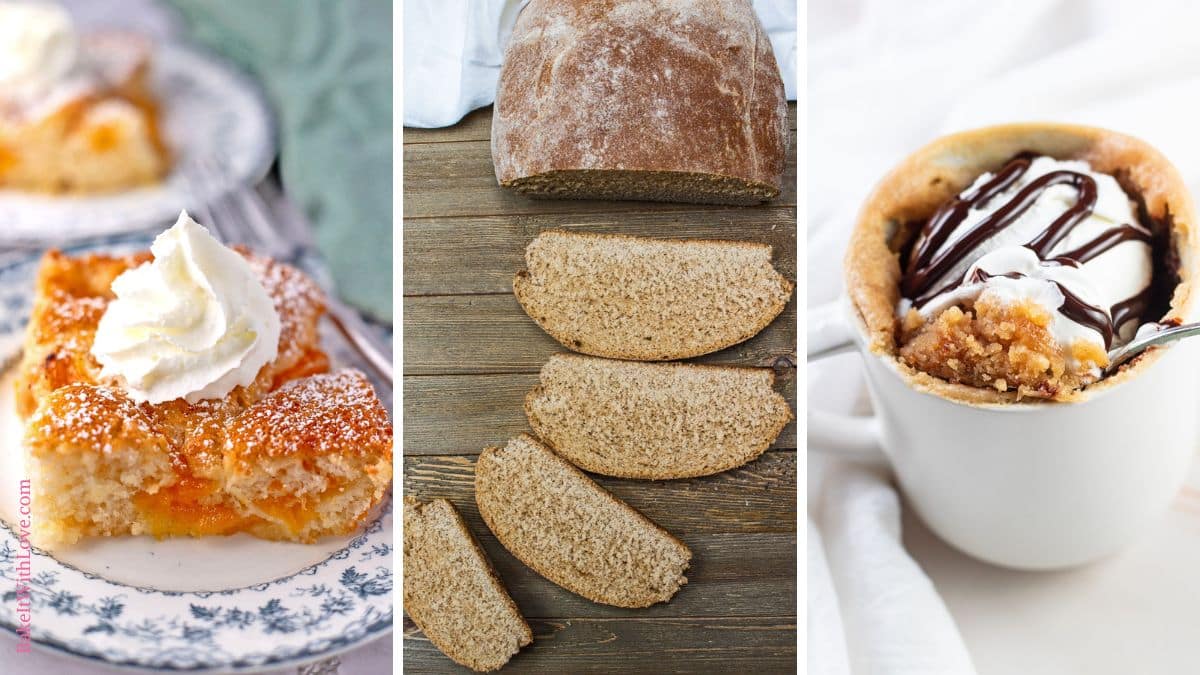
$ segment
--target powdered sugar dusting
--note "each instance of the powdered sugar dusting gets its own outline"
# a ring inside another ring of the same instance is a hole
[[[259,277],[267,293],[272,299],[280,319],[281,328],[276,367],[282,370],[289,368],[300,360],[308,351],[316,346],[316,324],[324,310],[325,296],[312,280],[295,268],[264,257],[255,256],[242,247],[236,247],[239,252],[248,259],[251,267]]]
[[[156,445],[166,446],[166,440],[143,410],[123,393],[115,388],[95,385],[75,384],[57,390],[31,419],[29,426],[29,440],[33,448],[60,448],[65,444],[84,447],[108,453],[117,445],[146,448]]]
[[[55,363],[66,358],[87,357],[97,324],[111,298],[107,293],[106,284],[93,284],[97,277],[114,276],[142,260],[137,257],[89,256],[75,259],[52,253],[44,264],[34,318],[31,322],[22,379],[47,385],[38,391],[39,409],[28,425],[29,436],[55,448],[64,442],[106,450],[116,441],[161,443],[172,450],[218,450],[213,425],[239,430],[238,447],[268,454],[366,452],[386,445],[390,454],[392,431],[388,415],[368,381],[358,371],[345,371],[294,381],[267,395],[275,375],[289,369],[318,349],[317,323],[325,305],[322,291],[298,269],[241,250],[276,306],[281,322],[279,356],[256,385],[246,389],[239,388],[223,399],[190,404],[178,399],[155,405],[134,403],[115,383],[96,381],[96,368],[60,369]],[[68,376],[50,379],[50,369]]]
[[[71,381],[56,381],[59,386],[76,382],[95,384],[98,367],[89,355],[97,326],[112,297],[108,287],[113,278],[149,259],[149,252],[126,256],[94,254],[71,258],[53,250],[44,258],[39,276],[39,293],[28,329],[23,379],[37,380],[36,370],[46,371],[50,366],[40,358],[48,354],[56,354],[90,367],[73,371]],[[275,373],[289,371],[319,347],[317,325],[324,310],[324,295],[312,280],[295,268],[251,253],[242,246],[237,251],[245,257],[273,302],[280,319],[280,334],[277,358],[266,368]]]
[[[108,298],[93,296],[72,296],[60,290],[55,290],[41,307],[38,318],[30,323],[30,330],[36,331],[36,339],[41,340],[75,333],[81,330],[90,336],[108,304]]]
[[[347,369],[334,373],[318,375],[289,383],[256,404],[235,420],[230,430],[226,449],[240,449],[247,455],[287,456],[302,453],[319,455],[336,454],[373,454],[386,445],[389,455],[392,441],[392,429],[387,413],[365,376],[356,370]]]

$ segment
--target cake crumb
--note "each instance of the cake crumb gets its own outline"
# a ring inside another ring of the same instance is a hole
[[[952,306],[926,321],[914,321],[920,314],[912,309],[904,316],[900,355],[902,363],[952,382],[981,387],[992,387],[1001,392],[1016,390],[1019,397],[1066,398],[1093,381],[1107,364],[1107,356],[1101,347],[1086,341],[1077,341],[1069,345],[1060,345],[1050,331],[1051,311],[1032,301],[1007,303],[986,294],[969,307]]]

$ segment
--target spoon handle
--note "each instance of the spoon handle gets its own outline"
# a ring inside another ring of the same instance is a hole
[[[1200,334],[1200,323],[1191,323],[1164,329],[1134,340],[1122,347],[1109,352],[1109,365],[1107,369],[1111,370],[1150,347],[1169,343],[1184,338]]]

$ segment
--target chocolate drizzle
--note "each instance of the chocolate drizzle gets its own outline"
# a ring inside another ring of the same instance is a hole
[[[1152,243],[1151,235],[1143,229],[1135,226],[1126,224],[1118,227],[1108,229],[1095,238],[1077,248],[1050,259],[1056,261],[1061,261],[1065,264],[1081,265],[1099,256],[1118,245],[1127,241],[1141,241],[1149,245]]]
[[[1051,257],[1050,253],[1074,228],[1092,214],[1097,200],[1097,185],[1092,177],[1075,171],[1059,170],[1042,175],[1028,184],[1008,201],[967,231],[944,251],[938,252],[972,209],[985,208],[991,200],[1011,187],[1027,172],[1036,155],[1023,153],[1013,158],[989,180],[968,193],[957,196],[936,211],[921,230],[912,253],[911,262],[901,281],[901,292],[919,308],[941,295],[967,283],[979,283],[993,276],[979,269],[968,279],[944,279],[951,270],[986,241],[1018,220],[1047,189],[1059,185],[1071,186],[1077,194],[1076,202],[1024,246],[1035,253],[1043,266],[1064,265],[1078,267],[1124,242],[1139,241],[1152,245],[1151,233],[1130,223],[1111,228],[1073,250]],[[1094,330],[1103,336],[1106,348],[1110,348],[1114,336],[1123,324],[1142,315],[1149,305],[1151,293],[1149,288],[1115,305],[1108,311],[1084,301],[1055,280],[1065,299],[1058,311],[1072,321]],[[1019,279],[1025,275],[1015,272],[1000,276]]]
[[[1111,310],[1112,320],[1112,325],[1119,327],[1128,321],[1139,317],[1143,315],[1148,307],[1152,296],[1152,289],[1149,287],[1138,294],[1113,306]]]
[[[1054,282],[1064,296],[1064,302],[1057,310],[1075,323],[1091,328],[1102,335],[1106,349],[1110,349],[1115,332],[1121,326],[1112,319],[1113,315],[1094,305],[1087,303],[1070,291],[1060,283]]]

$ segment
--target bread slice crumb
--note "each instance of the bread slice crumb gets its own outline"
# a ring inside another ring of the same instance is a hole
[[[648,363],[613,360],[569,354],[555,354],[542,369],[539,384],[526,396],[525,411],[534,432],[561,456],[585,470],[606,475],[642,479],[669,479],[709,475],[740,466],[761,456],[793,417],[785,399],[773,389],[774,371],[768,368],[745,368],[673,363]]]
[[[771,246],[747,241],[671,240],[550,230],[541,232],[526,248],[526,270],[519,272],[513,282],[514,293],[527,314],[567,349],[595,356],[648,361],[683,359],[713,352],[754,337],[782,312],[792,294],[793,284],[773,268]]]
[[[532,643],[532,632],[504,587],[487,557],[452,504],[446,498],[425,502],[406,496],[404,500],[403,585],[404,609],[435,646],[455,662],[479,672],[493,671],[503,667],[522,647]]]
[[[692,556],[687,546],[632,508],[610,494],[577,469],[528,434],[511,439],[504,447],[486,447],[476,463],[476,500],[486,524],[509,551],[529,567],[551,581],[594,602],[632,609],[668,601],[688,581],[683,575]]]

